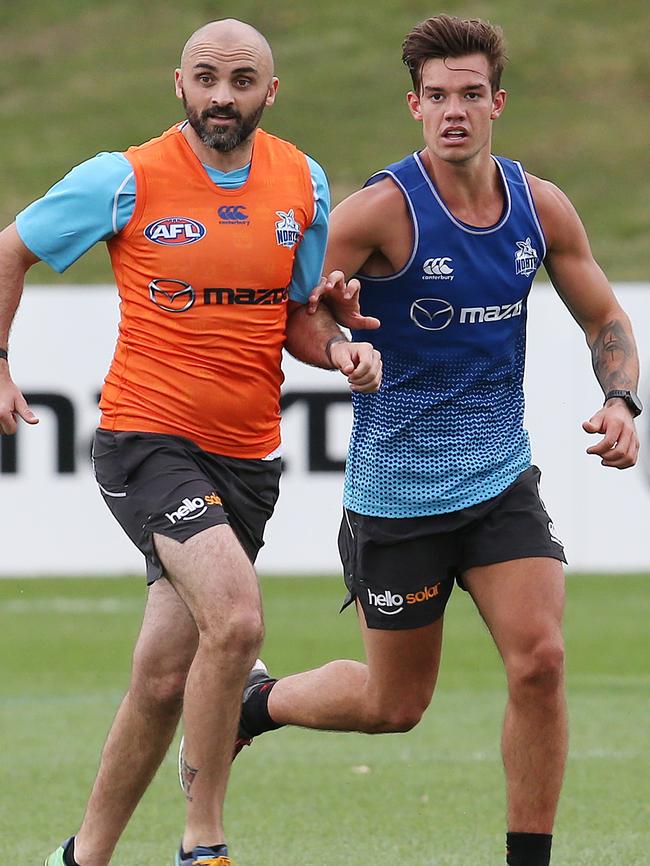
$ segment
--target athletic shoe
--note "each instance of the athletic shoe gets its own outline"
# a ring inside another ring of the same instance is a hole
[[[257,659],[250,671],[242,697],[242,706],[246,701],[251,693],[256,687],[265,682],[272,682],[273,678],[269,676],[269,672],[264,663],[261,659]],[[245,746],[251,745],[253,738],[245,729],[240,721],[236,740],[234,745],[233,760]],[[178,758],[178,774],[180,786],[184,793],[186,793],[183,778],[184,748],[184,736],[180,742]],[[178,866],[187,866],[184,862],[175,865]]]
[[[198,846],[192,853],[189,858],[182,858],[180,850],[176,853],[175,862],[175,866],[232,866],[232,861],[227,856],[215,856],[212,850]]]
[[[70,841],[69,839],[47,857],[44,863],[44,866],[65,866],[65,862],[63,858],[65,849]]]
[[[252,693],[262,684],[275,682],[274,678],[270,677],[267,667],[261,659],[257,659],[250,672],[242,697],[242,708]],[[234,759],[244,746],[251,745],[253,738],[246,730],[240,719],[237,738],[235,742]]]

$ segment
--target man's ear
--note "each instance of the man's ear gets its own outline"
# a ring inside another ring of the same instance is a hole
[[[418,121],[422,121],[422,113],[419,95],[412,91],[407,92],[407,102],[411,113],[414,119]]]

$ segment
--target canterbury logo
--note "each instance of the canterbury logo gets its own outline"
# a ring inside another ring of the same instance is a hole
[[[249,218],[245,206],[241,205],[224,206],[219,207],[217,212],[220,219],[224,222],[232,222],[239,223],[248,222]]]
[[[451,279],[453,275],[453,266],[451,265],[452,259],[451,257],[438,257],[427,259],[423,265],[423,269],[424,273],[432,277]]]

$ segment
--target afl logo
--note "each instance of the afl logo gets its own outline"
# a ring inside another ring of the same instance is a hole
[[[169,246],[178,246],[192,244],[203,238],[206,233],[206,229],[204,225],[192,219],[184,217],[165,217],[149,224],[145,229],[144,233],[147,239],[157,244]]]
[[[410,319],[420,328],[431,331],[437,331],[442,330],[448,326],[452,321],[454,313],[453,306],[447,301],[443,299],[433,298],[422,298],[413,302],[410,309]]]

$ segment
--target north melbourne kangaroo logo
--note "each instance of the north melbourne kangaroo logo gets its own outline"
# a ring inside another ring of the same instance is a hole
[[[517,249],[514,254],[515,260],[515,269],[517,275],[521,275],[528,276],[536,271],[539,265],[539,258],[536,250],[532,245],[531,238],[529,237],[524,241],[517,241]]]
[[[301,235],[301,231],[300,226],[295,219],[294,210],[292,209],[287,212],[279,211],[275,212],[281,219],[275,222],[276,240],[278,245],[291,249],[299,242]]]

